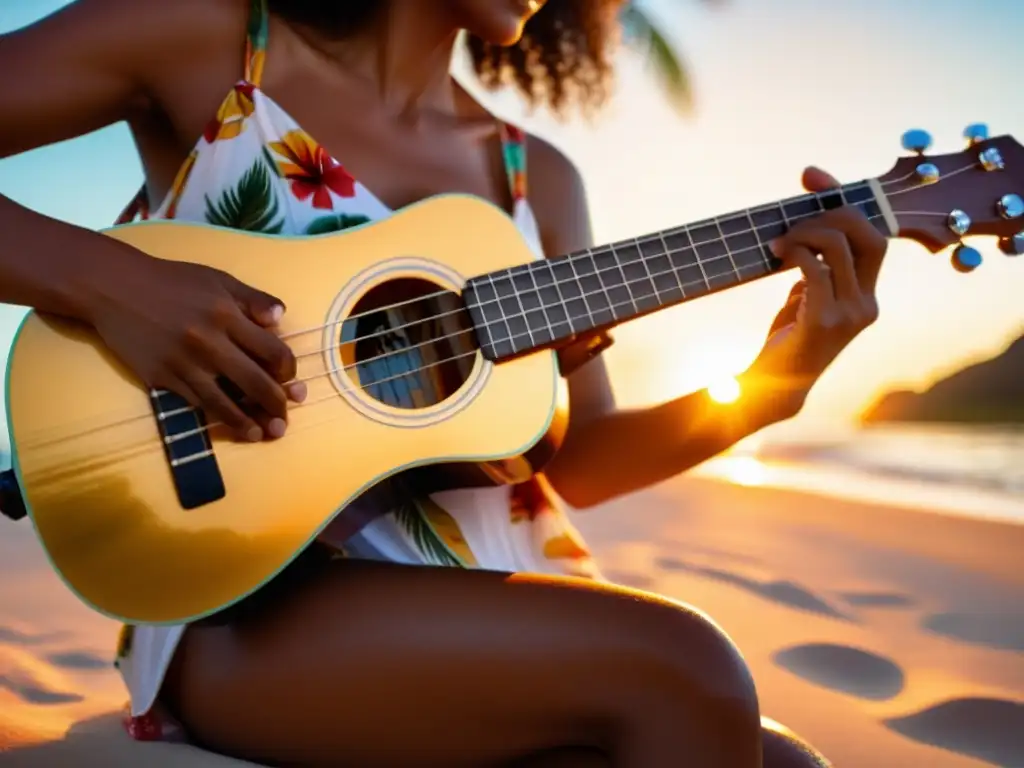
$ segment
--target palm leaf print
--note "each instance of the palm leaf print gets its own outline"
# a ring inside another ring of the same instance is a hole
[[[423,517],[436,534],[445,544],[450,551],[460,560],[463,567],[478,568],[479,564],[455,518],[445,509],[428,497],[419,498],[417,503]]]
[[[404,498],[393,511],[395,521],[401,526],[428,563],[434,565],[464,568],[465,564],[450,550],[428,521],[418,502],[411,498]]]
[[[235,187],[224,190],[216,204],[206,195],[206,219],[209,224],[240,230],[258,232],[268,234],[280,234],[285,220],[278,218],[279,206],[273,189],[271,176],[262,159],[258,159],[242,176]]]
[[[339,214],[322,216],[312,221],[306,229],[305,235],[318,235],[341,231],[350,228],[362,225],[370,221],[369,217],[363,215],[353,214]]]

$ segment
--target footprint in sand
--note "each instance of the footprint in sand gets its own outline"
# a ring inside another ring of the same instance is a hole
[[[692,564],[677,558],[669,557],[660,557],[655,560],[656,566],[668,571],[685,572],[736,586],[767,600],[792,608],[847,621],[854,621],[854,619],[838,610],[822,598],[803,587],[789,580],[759,580],[720,568]]]
[[[1024,612],[1009,611],[996,614],[970,614],[953,612],[932,614],[922,619],[922,627],[929,632],[954,640],[974,645],[981,645],[995,650],[1024,651]],[[1020,764],[1024,766],[1024,756]]]
[[[821,643],[794,646],[775,652],[773,659],[778,666],[808,681],[836,691],[874,701],[887,700],[899,694],[903,688],[905,679],[902,669],[889,659],[851,646]]]
[[[83,700],[83,696],[73,692],[72,687],[58,667],[20,649],[0,646],[0,689],[5,689],[27,704],[46,706],[78,702]],[[84,658],[71,658],[63,660],[82,663]],[[77,657],[84,654],[72,654]]]
[[[62,632],[36,634],[19,630],[13,627],[0,625],[0,644],[8,644],[22,646],[28,646],[39,645],[52,642],[66,637],[66,633]]]
[[[84,699],[81,695],[71,692],[56,690],[26,669],[16,669],[0,675],[0,688],[5,688],[26,703],[37,705],[53,705],[78,702]]]
[[[1003,768],[1019,768],[1024,765],[1024,703],[997,699],[977,698],[951,699],[910,715],[884,721],[884,725],[909,739],[967,756],[987,761]]]
[[[912,608],[916,603],[913,597],[905,594],[893,592],[845,592],[838,595],[851,606],[865,608]]]
[[[77,671],[109,670],[112,666],[112,660],[89,652],[77,651],[54,653],[47,656],[47,660],[56,667]]]

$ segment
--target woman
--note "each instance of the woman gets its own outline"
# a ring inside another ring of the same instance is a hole
[[[190,739],[221,752],[275,765],[530,764],[661,766],[757,766],[784,766],[819,765],[819,758],[777,726],[761,726],[753,683],[736,649],[712,622],[686,606],[605,583],[550,489],[580,509],[655,484],[705,460],[756,429],[797,413],[810,385],[842,348],[875,317],[874,287],[886,242],[857,214],[841,208],[793,229],[774,245],[805,277],[776,321],[771,342],[747,374],[746,400],[734,407],[714,406],[697,394],[640,412],[615,410],[601,360],[585,363],[569,376],[572,415],[566,442],[541,478],[516,489],[459,490],[406,501],[345,542],[326,535],[265,589],[225,613],[188,627],[138,627],[124,631],[117,661],[131,694],[130,732],[138,738],[174,738],[177,722]],[[0,156],[10,155],[125,120],[132,129],[147,174],[144,192],[124,217],[172,218],[293,235],[326,231],[377,219],[428,195],[454,191],[474,193],[507,209],[537,251],[557,256],[592,244],[580,175],[557,149],[494,119],[448,76],[459,30],[466,30],[477,71],[489,86],[510,80],[530,100],[559,110],[600,105],[613,53],[615,0],[237,0],[188,0],[144,4],[129,0],[82,0],[0,42],[0,70],[20,74],[0,92]],[[118,357],[150,385],[176,390],[245,440],[280,439],[285,432],[287,403],[305,398],[294,358],[273,330],[284,309],[274,298],[213,269],[155,260],[108,238],[37,215],[0,198],[0,227],[15,245],[0,252],[0,299],[91,323]],[[257,407],[242,411],[217,385],[220,375],[237,384]],[[820,190],[836,182],[811,168],[804,184]]]

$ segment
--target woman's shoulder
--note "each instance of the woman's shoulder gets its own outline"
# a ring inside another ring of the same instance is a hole
[[[32,24],[4,35],[0,58],[3,68],[21,72],[22,78],[39,81],[32,86],[38,92],[58,83],[77,90],[81,97],[87,97],[92,89],[108,93],[123,92],[129,88],[140,91],[164,81],[174,72],[186,77],[221,52],[240,60],[248,16],[249,0],[175,0],[171,2],[140,2],[136,0],[77,0]]]
[[[546,252],[552,255],[559,255],[591,246],[592,239],[587,198],[583,179],[578,167],[565,152],[550,142],[534,134],[524,133],[524,139],[528,161],[528,198],[535,213]]]
[[[135,0],[76,0],[12,35],[37,37],[64,34],[77,29],[82,48],[93,47],[100,42],[120,41],[113,51],[147,49],[153,56],[172,49],[182,57],[196,53],[207,45],[224,44],[232,33],[244,33],[250,4],[249,0],[177,0],[167,3],[146,3]]]
[[[178,0],[168,3],[139,2],[135,0],[78,0],[32,24],[1,36],[0,71],[19,73],[0,89],[0,112],[6,116],[0,128],[0,157],[73,137],[131,117],[155,105],[164,93],[187,90],[186,84],[220,66],[226,70],[229,56],[238,70],[247,16],[246,0]]]

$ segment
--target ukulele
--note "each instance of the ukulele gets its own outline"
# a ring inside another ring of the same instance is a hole
[[[174,222],[145,222],[108,229],[105,234],[159,258],[206,263],[279,296],[289,308],[280,329],[298,360],[298,378],[309,385],[306,402],[291,405],[287,439],[244,445],[173,392],[149,389],[115,359],[92,329],[59,317],[31,311],[21,325],[9,360],[6,395],[15,477],[23,503],[56,570],[84,603],[126,623],[182,623],[205,617],[242,599],[276,575],[332,521],[352,533],[389,505],[396,483],[413,483],[422,491],[482,483],[520,483],[542,467],[558,445],[568,420],[557,354],[570,343],[631,319],[772,275],[784,268],[765,245],[795,222],[839,206],[856,206],[884,236],[910,238],[934,253],[954,244],[952,265],[965,273],[979,266],[982,255],[962,239],[974,235],[996,236],[1005,254],[1024,253],[1024,148],[1010,136],[989,138],[984,125],[966,130],[966,150],[929,156],[930,137],[916,130],[903,135],[908,152],[886,174],[826,192],[807,194],[551,259],[538,259],[504,212],[478,198],[456,195],[435,196],[375,223],[329,235],[290,239]]]

